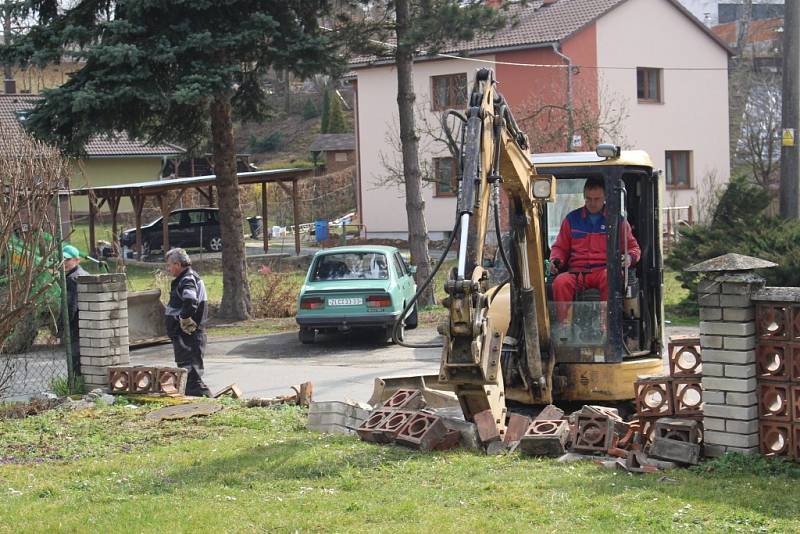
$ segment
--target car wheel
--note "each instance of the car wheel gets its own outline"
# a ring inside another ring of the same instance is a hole
[[[223,247],[222,239],[218,236],[210,238],[207,243],[207,249],[212,252],[220,252]]]
[[[412,309],[405,319],[405,323],[406,329],[411,330],[417,328],[418,324],[418,313],[417,304],[415,303]]]
[[[315,330],[312,328],[307,328],[301,327],[299,331],[299,339],[302,344],[313,344],[315,340]]]

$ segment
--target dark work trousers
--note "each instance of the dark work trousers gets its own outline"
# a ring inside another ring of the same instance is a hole
[[[174,351],[176,365],[181,368],[187,369],[188,374],[187,379],[186,394],[192,396],[211,396],[211,392],[202,379],[203,369],[204,371],[203,356],[207,342],[207,336],[205,332],[199,330],[190,335],[186,334],[180,331],[179,335],[172,334],[171,339]]]
[[[71,351],[72,363],[73,371],[75,375],[81,375],[80,362],[80,347],[79,330],[75,328],[71,333]]]

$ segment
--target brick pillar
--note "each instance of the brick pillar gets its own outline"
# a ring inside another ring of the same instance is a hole
[[[102,274],[78,277],[78,294],[81,364],[81,371],[88,389],[108,387],[107,368],[116,365],[129,365],[128,316],[126,278],[125,274]]]
[[[706,456],[718,456],[726,452],[757,453],[759,448],[758,406],[756,375],[756,337],[755,308],[750,296],[764,285],[764,280],[750,272],[709,273],[699,284],[700,324],[700,339],[703,363],[704,435]]]

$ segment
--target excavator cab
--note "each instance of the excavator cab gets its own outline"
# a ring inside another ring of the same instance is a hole
[[[607,241],[608,275],[608,301],[601,300],[599,289],[584,287],[586,272],[576,271],[571,274],[576,277],[575,300],[559,313],[557,308],[566,304],[553,302],[550,279],[547,284],[548,308],[552,328],[554,353],[559,362],[583,362],[610,363],[650,356],[660,356],[663,333],[662,306],[662,267],[659,213],[659,175],[646,153],[639,151],[615,151],[612,157],[601,156],[594,152],[582,152],[536,155],[531,158],[538,171],[556,176],[557,194],[554,202],[547,204],[542,214],[544,256],[548,257],[563,220],[569,212],[584,205],[583,192],[584,183],[591,177],[603,179],[606,187],[606,214],[609,236]],[[641,258],[636,265],[626,269],[621,259],[627,254],[626,241],[619,236],[624,221],[628,222],[641,249]]]

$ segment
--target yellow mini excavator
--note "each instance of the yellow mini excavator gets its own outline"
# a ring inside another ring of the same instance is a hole
[[[451,270],[445,285],[448,319],[439,329],[445,338],[437,384],[456,393],[465,417],[471,421],[477,413],[490,410],[499,432],[504,432],[507,400],[536,405],[562,401],[609,403],[633,400],[636,376],[660,373],[663,331],[661,230],[660,225],[660,175],[643,151],[622,151],[614,145],[600,145],[595,152],[530,155],[527,136],[520,131],[502,95],[497,92],[493,72],[483,68],[476,75],[465,114],[449,110],[442,124],[460,123],[459,129],[445,127],[450,147],[459,164],[459,190],[453,244],[457,242],[457,266]],[[607,263],[609,300],[600,302],[597,290],[579,291],[563,324],[556,326],[547,265],[550,247],[567,212],[583,205],[583,183],[590,177],[603,178],[606,192],[607,258],[618,259]],[[624,267],[625,241],[619,234],[627,219],[641,248],[641,259],[635,267]],[[499,220],[501,190],[507,198],[510,232],[501,236]],[[485,257],[487,231],[494,227],[497,251],[494,260]]]

